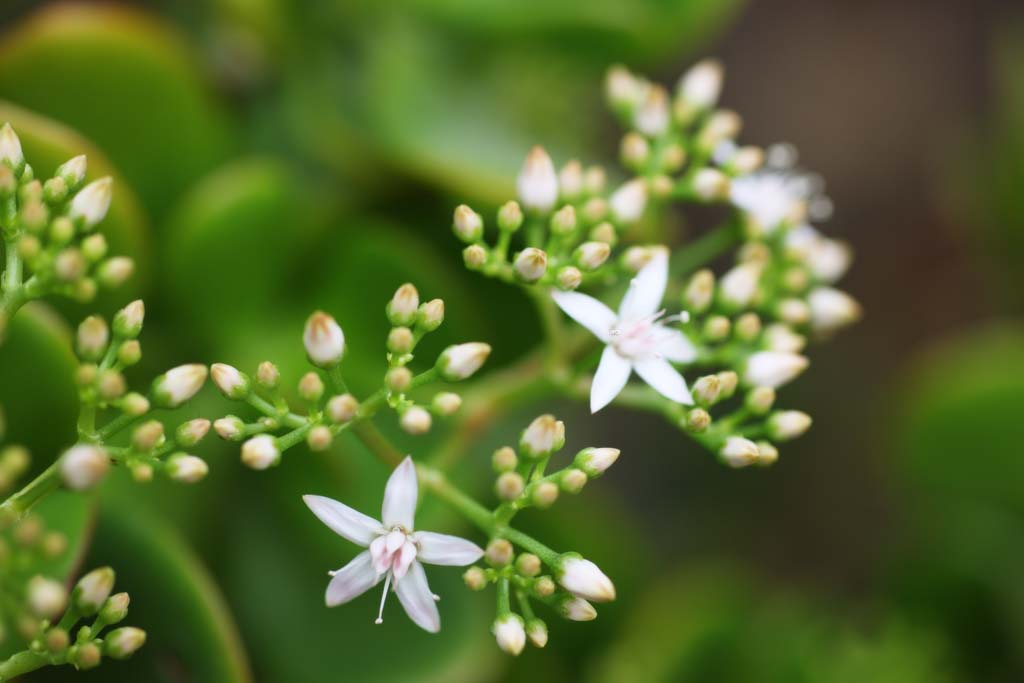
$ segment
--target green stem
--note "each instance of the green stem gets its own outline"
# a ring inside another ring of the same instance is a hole
[[[328,370],[328,377],[335,392],[339,394],[343,394],[348,392],[347,384],[345,382],[341,373],[340,365],[335,365]]]
[[[8,498],[0,507],[0,512],[7,512],[12,513],[19,517],[29,511],[39,500],[60,487],[58,461],[52,464],[32,481],[19,491]]]
[[[27,650],[15,654],[1,664],[0,662],[0,681],[6,681],[18,676],[37,670],[49,664],[47,658],[42,655]]]
[[[496,617],[500,619],[510,614],[511,612],[509,579],[503,577],[498,580],[496,584]]]

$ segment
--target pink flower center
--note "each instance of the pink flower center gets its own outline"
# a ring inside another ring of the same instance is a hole
[[[665,309],[646,316],[631,320],[618,320],[613,326],[610,332],[610,342],[619,354],[627,358],[636,359],[653,356],[660,357],[658,350],[664,342],[671,338],[671,333],[663,324],[673,322],[684,321],[688,317],[684,314],[665,317]]]

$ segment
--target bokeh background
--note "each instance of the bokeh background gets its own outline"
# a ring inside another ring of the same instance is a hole
[[[619,133],[601,103],[601,74],[617,61],[669,83],[698,56],[718,55],[729,69],[723,103],[744,114],[746,142],[797,144],[803,165],[824,174],[837,212],[824,229],[853,243],[859,260],[844,284],[866,307],[863,322],[812,353],[812,370],[782,393],[782,404],[811,411],[815,426],[769,470],[730,471],[659,419],[619,410],[593,420],[577,404],[543,404],[506,420],[483,436],[459,475],[464,484],[486,491],[488,456],[536,413],[551,409],[567,420],[570,450],[595,443],[624,446],[624,458],[611,475],[542,516],[522,516],[556,546],[581,549],[615,577],[620,597],[590,625],[551,623],[550,645],[511,661],[498,652],[488,631],[493,599],[461,589],[458,570],[432,572],[446,627],[439,637],[419,632],[393,609],[383,627],[373,627],[373,595],[337,611],[322,608],[325,573],[354,551],[319,525],[299,502],[299,494],[316,491],[374,510],[386,473],[353,442],[340,442],[325,456],[296,451],[272,474],[246,471],[232,449],[212,440],[202,448],[212,474],[201,487],[139,486],[112,476],[99,501],[55,497],[47,514],[80,538],[75,550],[88,566],[112,563],[133,599],[132,623],[148,629],[151,641],[134,659],[85,674],[50,669],[31,681],[588,681],[1012,681],[1024,679],[1024,317],[1024,9],[1017,3],[974,1],[510,0],[228,0],[97,3],[6,1],[0,8],[0,118],[14,123],[33,165],[45,172],[84,149],[93,175],[111,171],[118,181],[107,233],[142,266],[131,288],[90,306],[57,305],[73,321],[94,310],[109,313],[135,295],[146,296],[145,359],[132,373],[138,382],[181,361],[226,361],[246,369],[270,357],[295,381],[303,366],[299,335],[304,317],[316,306],[336,314],[352,344],[346,369],[357,389],[375,386],[383,369],[384,301],[406,279],[448,303],[448,321],[433,346],[475,337],[495,343],[494,368],[527,350],[539,336],[531,310],[516,292],[465,272],[449,229],[452,206],[464,201],[489,210],[511,194],[514,176],[528,145],[543,143],[555,157],[613,161]],[[41,467],[73,438],[74,397],[66,328],[44,307],[20,316],[0,357],[0,393],[15,440],[30,445]],[[220,416],[228,408],[209,388],[189,413]],[[428,503],[424,522],[458,531],[458,519]],[[422,443],[397,433],[402,448],[423,449]]]

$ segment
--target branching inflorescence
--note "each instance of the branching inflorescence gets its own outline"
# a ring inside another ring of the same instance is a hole
[[[785,144],[765,149],[737,144],[741,117],[717,106],[723,70],[709,59],[683,75],[674,94],[617,66],[607,76],[607,95],[614,112],[628,127],[620,153],[629,178],[612,184],[605,169],[569,161],[558,171],[543,148],[530,150],[517,182],[517,199],[498,207],[493,230],[466,204],[455,209],[453,225],[468,269],[521,288],[535,304],[545,336],[538,348],[507,368],[476,378],[492,348],[482,341],[451,345],[426,365],[417,358],[420,341],[444,324],[444,301],[422,301],[414,284],[401,285],[383,308],[390,325],[380,388],[356,397],[343,376],[346,336],[336,320],[323,311],[311,314],[300,336],[313,369],[298,379],[297,392],[286,391],[277,365],[263,361],[251,375],[223,362],[209,368],[214,384],[239,410],[212,423],[219,437],[239,444],[243,464],[267,471],[303,442],[311,451],[332,451],[343,431],[352,434],[392,471],[379,520],[321,494],[303,497],[312,512],[332,530],[366,550],[330,576],[326,604],[340,605],[384,582],[378,624],[390,589],[413,621],[429,632],[439,631],[442,618],[422,565],[468,566],[463,580],[473,590],[496,587],[495,637],[502,650],[517,655],[527,643],[544,648],[549,632],[533,608],[541,602],[563,618],[582,622],[597,617],[593,604],[616,598],[613,582],[593,563],[574,552],[558,551],[512,525],[521,509],[551,507],[561,494],[576,494],[619,459],[618,448],[586,448],[557,466],[566,426],[551,415],[539,416],[524,429],[517,445],[499,448],[492,456],[496,502],[491,508],[452,484],[446,473],[475,448],[479,435],[506,411],[553,395],[588,400],[593,413],[612,404],[663,415],[729,466],[768,465],[778,460],[777,443],[800,436],[812,423],[805,412],[775,409],[776,391],[806,369],[805,345],[857,319],[860,311],[854,299],[832,287],[851,263],[850,249],[813,229],[808,220],[826,218],[831,208],[816,177],[794,169],[795,152]],[[78,327],[79,438],[47,470],[1,503],[0,566],[16,553],[41,554],[62,552],[60,538],[43,532],[29,510],[58,487],[78,492],[96,486],[113,464],[126,468],[140,482],[159,474],[189,484],[204,478],[206,463],[190,453],[211,426],[203,418],[185,422],[168,435],[151,412],[181,406],[199,391],[208,375],[205,365],[182,365],[157,378],[146,394],[129,391],[121,371],[140,359],[144,304],[136,300],[107,322],[93,315]],[[5,126],[0,137],[0,194],[6,263],[0,321],[7,321],[26,300],[50,293],[90,296],[96,282],[113,285],[131,270],[125,261],[105,258],[103,238],[91,232],[110,204],[108,179],[83,187],[85,158],[72,159],[44,184],[33,179],[13,131]],[[31,615],[34,626],[20,633],[28,647],[0,666],[0,679],[48,664],[91,665],[103,653],[119,657],[142,645],[143,632],[126,628],[99,638],[124,598],[107,596],[114,573],[102,569],[83,577],[63,618],[63,586],[50,579],[10,574],[0,586],[8,621]],[[436,495],[478,529],[485,543],[416,529],[415,506],[424,493]],[[720,205],[726,220],[696,240],[671,251],[672,206],[686,204]],[[443,418],[445,435],[431,453],[406,456],[377,428],[376,419],[391,412],[409,435],[423,435]],[[24,449],[10,448],[0,455],[0,485],[10,488],[28,466]],[[708,265],[735,247],[735,262],[717,277]],[[70,642],[68,628],[98,611],[99,619]],[[100,582],[88,604],[80,597]],[[459,394],[451,386],[473,378]]]

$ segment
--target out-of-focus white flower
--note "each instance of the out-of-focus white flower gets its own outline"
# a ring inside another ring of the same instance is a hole
[[[811,325],[816,331],[825,332],[831,331],[854,322],[860,317],[861,311],[860,306],[855,299],[846,293],[830,287],[817,287],[809,293],[807,301],[810,308]]]
[[[759,386],[777,388],[789,382],[801,373],[808,365],[809,361],[804,356],[794,353],[775,351],[758,351],[747,358],[744,379],[749,386]]]
[[[680,79],[678,86],[678,95],[687,103],[698,108],[710,108],[716,104],[720,95],[724,76],[724,68],[718,60],[712,59],[704,59],[692,66]]]
[[[346,603],[384,580],[385,586],[376,623],[381,623],[384,604],[391,585],[409,617],[420,627],[430,632],[437,632],[440,628],[440,617],[421,562],[440,565],[461,566],[472,564],[482,557],[484,551],[472,542],[453,536],[423,531],[414,531],[414,516],[418,494],[418,485],[415,466],[411,458],[406,457],[393,473],[387,482],[382,509],[382,521],[375,520],[337,501],[319,496],[307,495],[302,498],[315,515],[340,536],[367,549],[342,568],[333,573],[325,595],[328,607]]]

